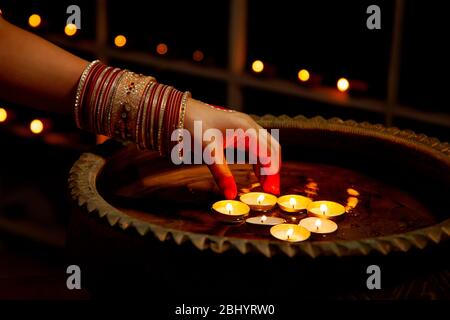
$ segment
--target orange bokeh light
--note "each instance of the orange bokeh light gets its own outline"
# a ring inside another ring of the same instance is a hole
[[[77,28],[75,24],[67,24],[64,29],[65,34],[68,36],[72,36],[76,34],[77,30]]]
[[[123,35],[117,35],[114,40],[114,42],[115,46],[120,47],[122,47],[126,45],[127,41],[126,37]]]
[[[36,28],[41,24],[41,17],[37,14],[33,14],[29,17],[28,22],[31,27]]]
[[[156,49],[157,53],[161,55],[165,55],[168,51],[168,47],[165,43],[161,43],[157,45]]]
[[[298,79],[303,82],[304,82],[308,81],[310,77],[310,73],[305,69],[303,69],[298,72]]]
[[[204,55],[202,51],[198,50],[196,50],[195,52],[194,50],[193,56],[193,60],[197,62],[199,62],[203,60],[204,59]]]

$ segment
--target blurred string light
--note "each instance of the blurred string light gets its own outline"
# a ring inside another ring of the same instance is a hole
[[[202,51],[198,50],[195,50],[193,53],[193,59],[194,61],[199,62],[203,60],[204,59],[204,55]]]
[[[298,79],[303,82],[305,82],[309,80],[310,78],[310,73],[305,69],[301,69],[298,73]]]
[[[42,121],[38,119],[35,119],[31,121],[30,126],[30,131],[35,134],[40,134],[44,129],[44,125]]]
[[[337,82],[337,89],[341,92],[346,92],[349,88],[349,81],[345,78],[340,78]]]
[[[124,47],[126,45],[127,39],[124,35],[117,35],[114,40],[114,42],[115,46],[120,47]]]
[[[42,21],[40,16],[37,14],[33,14],[29,17],[28,21],[29,25],[34,28],[36,28],[40,26],[41,22]]]
[[[8,117],[8,113],[7,113],[6,109],[2,108],[0,108],[0,123],[3,122],[5,122],[6,121]]]
[[[64,29],[65,34],[68,36],[72,36],[76,34],[77,30],[77,28],[75,24],[67,24]]]
[[[168,47],[165,43],[161,43],[157,45],[156,49],[157,53],[161,55],[165,55],[168,51]]]
[[[255,60],[252,64],[252,69],[255,73],[259,73],[263,71],[264,69],[264,63],[260,60]]]

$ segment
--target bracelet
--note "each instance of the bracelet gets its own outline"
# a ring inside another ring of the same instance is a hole
[[[108,66],[96,60],[87,65],[80,77],[77,88],[74,107],[74,118],[78,127],[95,133],[130,141],[137,144],[138,149],[152,149],[158,151],[160,155],[170,154],[173,144],[171,137],[174,130],[183,129],[187,100],[191,96],[189,92],[182,92],[170,86],[157,83],[155,78]]]
[[[76,123],[78,128],[81,128],[81,124],[79,116],[79,110],[81,98],[81,94],[84,87],[84,85],[86,81],[87,75],[92,67],[101,61],[95,60],[88,64],[86,68],[84,70],[79,81],[76,94],[74,110],[74,115]]]

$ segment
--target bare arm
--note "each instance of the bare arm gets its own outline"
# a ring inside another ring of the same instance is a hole
[[[29,106],[38,109],[68,114],[72,112],[76,88],[80,75],[88,62],[75,56],[52,44],[38,37],[7,22],[0,15],[0,99]]]

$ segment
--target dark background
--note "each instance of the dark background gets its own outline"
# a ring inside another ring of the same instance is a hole
[[[243,60],[239,72],[234,71],[230,63],[230,25],[236,22],[230,1],[64,1],[0,0],[4,18],[17,25],[46,38],[78,55],[90,60],[100,57],[107,63],[156,76],[158,80],[192,92],[194,97],[214,104],[228,105],[252,114],[296,115],[334,117],[391,125],[436,137],[444,141],[450,140],[450,114],[447,96],[449,82],[447,77],[449,51],[447,14],[442,1],[265,1],[247,0],[246,27],[239,31],[246,35],[246,52],[233,51]],[[80,154],[96,144],[96,136],[78,131],[70,117],[42,113],[1,100],[0,106],[8,111],[8,120],[0,125],[0,298],[22,297],[72,297],[65,289],[65,274],[64,243],[69,204],[66,181],[70,167]],[[393,32],[399,3],[403,4],[400,41],[396,45],[400,53],[399,57],[397,91],[388,82],[392,64]],[[63,32],[67,17],[66,8],[72,4],[80,5],[82,27],[74,37],[68,37]],[[366,25],[366,7],[376,3],[381,9],[381,30],[367,30]],[[47,129],[40,135],[32,135],[27,128],[33,118],[42,118]],[[336,89],[336,80],[343,76],[350,80],[350,92],[340,94]],[[299,83],[296,73],[303,68],[308,69],[314,79],[306,83]],[[28,17],[34,13],[39,14],[43,21],[37,29],[28,26]],[[252,73],[251,66],[255,59],[263,60],[266,69],[260,74]],[[127,45],[121,48],[114,47],[114,37],[119,34],[127,36]],[[154,48],[160,43],[166,43],[169,49],[167,54],[159,55]],[[202,50],[204,57],[203,61],[194,61],[192,55],[195,50]],[[106,13],[105,24],[99,23],[99,11]],[[99,30],[104,30],[106,39],[98,39]],[[238,95],[229,92],[232,86],[237,87]],[[89,297],[87,291],[73,296]],[[389,90],[394,93],[394,99],[389,101]]]

